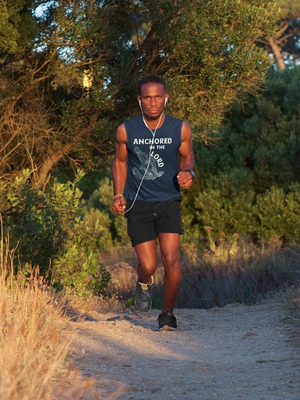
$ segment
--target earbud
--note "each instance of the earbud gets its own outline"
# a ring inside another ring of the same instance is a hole
[[[139,102],[139,106],[141,110],[142,115],[143,113],[141,100],[137,101]]]
[[[169,99],[165,98],[164,106],[166,106],[168,100]]]

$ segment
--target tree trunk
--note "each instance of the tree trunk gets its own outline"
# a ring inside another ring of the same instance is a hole
[[[41,167],[37,177],[34,182],[33,185],[35,187],[41,188],[44,184],[49,173],[49,172],[57,162],[59,162],[62,158],[76,147],[76,142],[72,142],[67,144],[59,151],[54,153],[53,153],[46,159]]]
[[[276,58],[277,62],[277,64],[280,70],[284,70],[285,68],[285,66],[283,56],[282,56],[280,47],[278,46],[273,38],[270,38],[269,41],[270,46]]]

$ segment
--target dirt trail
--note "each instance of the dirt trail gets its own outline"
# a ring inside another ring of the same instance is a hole
[[[117,399],[127,399],[154,400],[158,399],[207,400],[213,399],[232,400],[239,399],[300,400],[300,354],[290,340],[292,328],[281,321],[284,312],[282,302],[269,301],[253,306],[228,306],[222,309],[200,310],[175,310],[179,329],[175,332],[159,332],[157,326],[158,310],[153,310],[148,314],[132,313],[128,312],[103,314],[93,313],[93,321],[77,322],[73,324],[74,330],[72,334],[74,341],[71,350],[72,358],[76,366],[81,366],[81,373],[86,376],[95,376],[96,385],[81,398],[92,400],[97,392],[100,399],[112,400]]]

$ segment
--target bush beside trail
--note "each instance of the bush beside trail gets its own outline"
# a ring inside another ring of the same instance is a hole
[[[24,177],[15,179],[13,183],[0,185],[0,210],[3,220],[3,237],[8,237],[10,246],[14,251],[8,251],[8,243],[3,243],[4,249],[10,257],[10,261],[14,267],[14,273],[26,277],[30,275],[33,266],[39,266],[40,272],[55,288],[60,289],[71,286],[75,288],[78,293],[85,296],[91,293],[98,295],[103,294],[109,278],[109,274],[101,265],[99,258],[99,244],[105,230],[102,224],[101,215],[96,215],[91,225],[88,219],[82,219],[81,200],[82,192],[75,186],[83,176],[83,172],[78,172],[74,181],[61,184],[56,181],[47,184],[43,191],[37,188],[32,188],[30,184],[31,173],[27,170],[23,170]]]
[[[214,236],[238,234],[251,236],[256,240],[280,237],[286,241],[297,241],[300,236],[299,228],[300,204],[300,160],[300,120],[299,109],[300,81],[300,67],[295,67],[284,71],[270,71],[266,83],[266,87],[259,97],[249,95],[243,104],[234,103],[230,112],[225,115],[223,132],[215,135],[218,139],[215,146],[208,146],[198,142],[194,142],[196,179],[192,188],[183,194],[183,215],[186,231],[186,237],[206,236],[205,226],[213,227]]]

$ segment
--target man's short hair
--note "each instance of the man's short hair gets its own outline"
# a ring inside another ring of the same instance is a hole
[[[138,83],[138,88],[140,96],[141,94],[141,89],[143,85],[150,83],[154,83],[163,85],[166,92],[166,85],[165,81],[161,78],[154,75],[151,75],[144,78]]]

